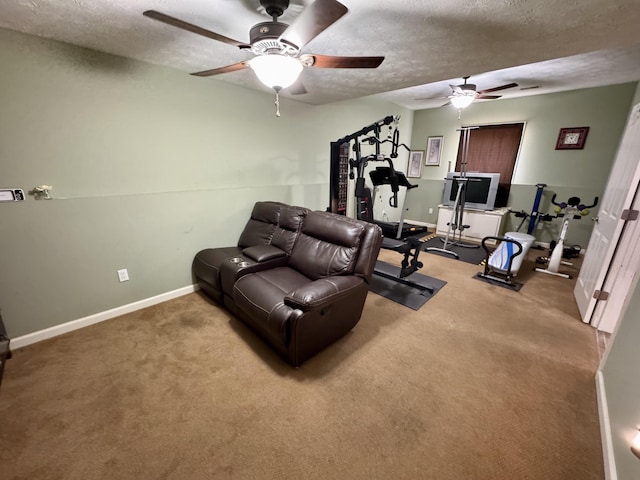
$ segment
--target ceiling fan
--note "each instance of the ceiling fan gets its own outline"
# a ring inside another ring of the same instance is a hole
[[[194,73],[192,75],[206,77],[241,70],[250,67],[264,84],[275,90],[277,95],[280,90],[292,86],[290,94],[305,94],[306,90],[301,82],[295,82],[304,67],[325,68],[377,68],[385,58],[381,56],[353,57],[322,55],[301,52],[304,46],[349,11],[344,5],[335,0],[317,0],[302,11],[290,26],[277,20],[289,6],[289,0],[260,0],[260,3],[272,20],[259,23],[250,28],[249,34],[250,42],[246,44],[154,10],[144,11],[143,15],[166,24],[237,47],[242,50],[249,50],[256,55],[252,59],[221,67]]]
[[[501,95],[487,95],[490,93],[511,88],[519,86],[517,83],[511,83],[491,88],[478,91],[475,84],[467,83],[470,76],[463,77],[464,83],[459,85],[450,85],[453,93],[447,97],[450,100],[442,106],[446,106],[452,104],[459,109],[467,108],[475,99],[496,99],[501,98]],[[416,99],[420,101],[425,99]]]

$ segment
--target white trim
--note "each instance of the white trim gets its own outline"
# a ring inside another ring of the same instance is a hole
[[[598,409],[599,414],[601,437],[604,464],[605,476],[605,480],[617,480],[617,472],[615,462],[615,458],[612,439],[610,422],[603,374],[602,370],[598,370],[596,377],[596,385]]]
[[[11,350],[15,350],[65,333],[85,327],[148,307],[194,292],[200,288],[196,285],[189,285],[184,287],[148,298],[124,305],[115,308],[61,324],[11,339],[10,344]]]

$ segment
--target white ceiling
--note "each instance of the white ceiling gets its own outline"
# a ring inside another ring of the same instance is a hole
[[[513,82],[520,86],[501,92],[504,98],[621,83],[640,80],[640,2],[636,0],[582,0],[572,1],[537,0],[340,0],[350,11],[302,49],[303,53],[352,56],[386,56],[385,60],[378,69],[328,69],[306,68],[301,76],[308,94],[291,97],[314,105],[372,95],[412,109],[432,108],[444,104],[446,99],[415,101],[419,98],[444,97],[450,93],[449,83],[460,84],[462,76],[469,75],[479,90]],[[246,43],[250,26],[271,19],[262,11],[258,0],[1,0],[0,5],[0,27],[19,31],[176,69],[189,73],[223,66],[251,58],[252,53],[143,17],[142,11],[153,9]],[[197,80],[203,82],[220,80],[266,91],[249,69]],[[280,21],[290,23],[313,0],[293,0]]]

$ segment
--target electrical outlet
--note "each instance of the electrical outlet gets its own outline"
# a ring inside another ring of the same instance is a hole
[[[429,208],[428,211],[429,214],[433,214],[433,208]]]
[[[121,270],[117,270],[118,277],[120,282],[124,282],[129,280],[128,270],[126,269],[119,269]]]

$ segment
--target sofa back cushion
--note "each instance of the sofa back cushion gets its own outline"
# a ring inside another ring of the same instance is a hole
[[[252,211],[251,216],[239,238],[238,246],[242,248],[266,244],[270,244],[278,222],[280,210],[287,205],[277,202],[265,201],[267,202],[256,202]]]
[[[282,208],[279,216],[279,220],[271,240],[271,245],[277,247],[288,254],[291,254],[293,247],[298,236],[305,217],[309,210],[303,207],[298,207],[293,206]]]
[[[324,212],[309,212],[306,216],[299,235],[292,251],[289,265],[310,279],[315,280],[334,275],[353,275],[361,244],[365,231],[364,225],[362,223],[343,216]]]

